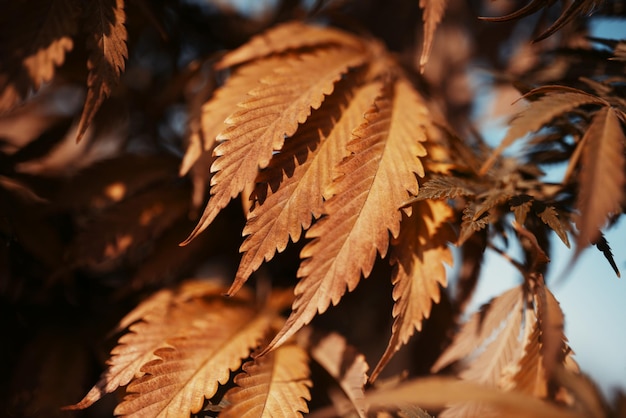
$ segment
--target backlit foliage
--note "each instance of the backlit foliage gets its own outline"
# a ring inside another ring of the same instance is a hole
[[[626,417],[624,395],[607,402],[579,367],[564,332],[565,317],[547,281],[551,244],[572,247],[572,263],[591,245],[620,274],[604,232],[620,219],[626,200],[626,76],[626,40],[590,37],[591,14],[626,19],[624,1],[358,0],[265,2],[257,14],[224,0],[187,1],[9,1],[0,8],[0,286],[5,331],[2,403],[8,416],[249,417],[487,417]],[[465,309],[479,280],[484,253],[493,250],[516,268],[519,284],[492,299],[475,313]],[[492,120],[504,115],[506,132],[496,144],[485,142],[473,117],[477,112]],[[491,112],[470,81],[479,66],[495,106]],[[554,165],[564,169],[555,181],[545,175]],[[522,248],[519,254],[509,249],[513,240]]]

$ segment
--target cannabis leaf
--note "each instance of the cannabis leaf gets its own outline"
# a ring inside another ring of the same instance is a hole
[[[286,137],[293,135],[296,131],[299,123],[304,123],[313,109],[319,108],[325,96],[331,94],[335,84],[350,68],[358,66],[364,61],[365,57],[362,53],[343,49],[330,49],[285,59],[273,74],[262,79],[260,86],[248,92],[249,98],[237,106],[241,109],[229,116],[226,122],[229,126],[218,137],[221,142],[215,149],[216,159],[211,168],[215,173],[211,181],[211,198],[199,223],[190,238],[196,235],[208,226],[227,203],[249,185],[253,184],[259,169],[267,167],[274,152],[281,150]]]
[[[452,363],[468,356],[496,332],[501,323],[503,318],[511,318],[511,306],[519,305],[522,298],[522,287],[516,287],[507,291],[481,307],[480,311],[472,315],[455,336],[453,343],[445,350],[433,366],[432,371],[436,372]]]
[[[422,49],[419,62],[420,71],[423,72],[431,52],[433,43],[434,35],[437,27],[441,21],[445,12],[447,4],[447,0],[420,0],[419,5],[423,10],[424,32],[424,37]]]
[[[301,255],[304,259],[297,274],[301,279],[295,289],[296,299],[292,307],[293,311],[282,330],[270,344],[268,349],[280,344],[313,318],[317,312],[324,312],[331,303],[336,305],[344,292],[355,289],[362,273],[366,278],[371,271],[377,252],[385,257],[389,244],[389,234],[395,237],[399,232],[401,213],[398,208],[412,195],[417,195],[418,185],[415,175],[424,176],[423,168],[418,157],[426,153],[420,142],[426,139],[422,127],[414,122],[416,117],[424,119],[428,113],[420,98],[402,78],[392,84],[386,83],[373,107],[365,114],[366,122],[353,132],[355,138],[346,146],[353,153],[339,165],[338,170],[343,174],[332,183],[330,190],[332,196],[324,205],[326,215],[307,232],[307,238],[315,238],[302,251]]]
[[[362,401],[364,397],[364,387],[367,381],[367,374],[368,366],[363,355],[358,353],[353,347],[348,345],[345,339],[340,334],[330,333],[319,338],[313,336],[310,345],[311,357],[327,371],[338,383],[343,393],[336,402],[336,406],[340,415],[344,415],[353,410],[362,418],[367,415]]]
[[[335,93],[325,101],[321,108],[313,112],[307,124],[301,127],[293,137],[288,140],[279,154],[274,156],[268,168],[259,174],[256,195],[259,201],[249,214],[242,234],[249,235],[240,248],[243,254],[235,280],[229,292],[234,294],[263,261],[271,259],[276,251],[282,251],[286,248],[289,238],[294,242],[299,240],[302,230],[311,227],[312,217],[319,218],[324,211],[323,198],[330,197],[326,191],[333,179],[333,169],[347,154],[345,147],[353,128],[360,123],[363,114],[373,102],[378,92],[378,86],[373,83],[356,89],[352,82],[338,84]]]
[[[577,223],[579,234],[577,238],[577,253],[588,245],[596,241],[609,215],[621,213],[624,190],[626,161],[624,155],[624,146],[626,139],[619,119],[615,111],[609,107],[602,107],[594,116],[591,123],[582,140],[583,152],[581,159],[581,167],[579,177],[580,188],[576,205],[579,211]]]
[[[212,283],[190,281],[172,291],[161,291],[141,305],[120,322],[122,326],[139,320],[130,326],[129,332],[120,338],[119,345],[113,349],[109,369],[97,384],[82,401],[67,409],[82,409],[97,401],[101,396],[127,384],[127,396],[115,409],[116,414],[134,417],[153,417],[179,413],[184,410],[188,413],[200,411],[205,398],[213,397],[219,384],[227,383],[231,370],[236,370],[252,349],[256,347],[278,319],[278,311],[283,310],[287,301],[280,293],[263,308],[256,308],[254,301],[248,293],[228,299],[221,297],[226,288]]]
[[[536,131],[555,118],[578,107],[588,104],[603,105],[607,103],[596,96],[584,92],[580,90],[558,86],[551,87],[550,86],[532,90],[523,97],[530,97],[540,94],[546,93],[536,100],[530,102],[528,107],[522,111],[512,120],[506,135],[497,148],[483,165],[481,169],[481,174],[486,173],[491,167],[503,150],[509,146],[516,140],[522,138],[526,133]]]
[[[234,377],[234,382],[238,387],[229,390],[225,396],[225,402],[231,404],[220,412],[220,417],[246,418],[272,416],[277,417],[302,416],[298,412],[309,412],[305,401],[310,399],[309,387],[313,383],[309,380],[308,353],[296,343],[284,345],[265,356],[257,357],[243,365],[243,372]]]
[[[127,32],[125,26],[124,0],[95,0],[87,9],[84,24],[92,34],[87,38],[87,48],[91,53],[87,62],[89,73],[87,81],[88,89],[84,107],[77,130],[77,142],[80,140],[93,120],[102,103],[110,94],[119,81],[121,73],[125,70],[125,61],[128,56],[127,45]]]
[[[10,2],[3,5],[3,17],[0,17],[0,41],[2,45],[2,59],[0,63],[0,113],[9,110],[25,97],[31,88],[36,91],[45,83],[49,82],[54,76],[56,68],[64,63],[66,53],[72,50],[74,45],[73,37],[78,29],[79,3],[75,0],[50,0],[52,1],[20,2]],[[24,26],[16,28],[16,22]]]
[[[452,265],[452,253],[446,245],[454,240],[454,234],[447,224],[451,219],[452,211],[446,203],[441,201],[421,201],[414,206],[412,216],[403,220],[400,235],[394,243],[391,260],[396,266],[392,280],[394,286],[393,297],[396,302],[393,309],[394,322],[388,347],[375,368],[370,379],[374,381],[380,372],[402,345],[406,344],[415,331],[421,331],[423,321],[429,317],[433,302],[438,303],[440,296],[439,286],[447,286],[445,263]]]

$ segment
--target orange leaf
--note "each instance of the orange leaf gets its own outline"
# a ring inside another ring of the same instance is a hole
[[[196,303],[185,303],[191,300],[206,296],[218,296],[224,291],[223,287],[209,281],[194,281],[186,283],[175,291],[169,289],[160,291],[142,303],[119,322],[116,332],[130,326],[129,332],[120,338],[117,345],[111,352],[111,357],[107,362],[108,368],[102,375],[98,382],[80,402],[65,409],[85,409],[97,401],[104,395],[115,391],[118,387],[127,385],[132,379],[143,375],[142,366],[152,360],[157,358],[154,353],[155,350],[166,345],[166,341],[170,338],[184,335],[190,328],[189,318],[203,313],[203,306]]]
[[[302,125],[293,137],[287,140],[281,152],[273,158],[267,171],[263,172],[257,181],[262,189],[256,191],[260,203],[250,212],[243,234],[249,236],[239,250],[244,252],[234,283],[228,294],[234,294],[264,260],[271,260],[276,250],[280,252],[286,248],[289,238],[295,242],[299,240],[302,229],[308,229],[312,221],[312,216],[318,218],[322,213],[324,192],[333,181],[333,169],[346,155],[345,147],[351,136],[352,129],[363,121],[363,115],[374,100],[379,90],[376,84],[365,85],[353,93],[354,83],[338,83],[337,90],[325,102],[319,110],[313,113],[306,125]],[[262,195],[268,187],[265,183],[269,185],[268,195],[265,199]]]
[[[350,410],[354,409],[357,413],[359,417],[365,417],[365,409],[362,403],[364,396],[364,387],[367,381],[367,374],[368,366],[363,355],[358,353],[354,348],[348,345],[345,339],[341,335],[334,333],[330,333],[314,342],[310,349],[312,358],[319,364],[336,380],[348,401],[342,402],[338,406],[340,415],[346,415]]]
[[[2,37],[3,56],[0,65],[0,113],[10,109],[19,101],[25,97],[31,87],[36,91],[45,83],[53,79],[56,67],[63,64],[66,53],[72,50],[74,45],[72,38],[78,30],[77,19],[80,12],[80,4],[75,0],[40,0],[27,2],[7,2],[2,5],[2,17],[0,23],[4,29],[12,29],[9,35]]]
[[[301,22],[295,21],[279,25],[255,37],[239,48],[225,55],[217,64],[216,68],[226,68],[271,55],[308,47],[317,47],[338,46],[358,49],[362,49],[362,42],[357,38],[345,32],[328,27],[321,27],[305,24]]]
[[[552,89],[551,91],[545,88],[546,95],[534,101],[530,102],[528,107],[517,115],[511,122],[507,134],[498,147],[484,164],[480,171],[482,175],[487,172],[501,153],[516,140],[521,138],[530,132],[534,132],[538,130],[553,119],[578,107],[588,104],[592,104],[601,105],[605,103],[602,99],[579,90],[562,88],[562,90]],[[531,96],[532,92],[526,95]]]
[[[387,84],[371,109],[365,114],[366,122],[353,132],[355,139],[348,144],[348,148],[353,154],[342,162],[338,168],[342,175],[336,179],[329,190],[333,196],[325,202],[326,215],[308,231],[307,238],[316,238],[302,250],[301,256],[306,259],[300,265],[298,276],[302,278],[295,289],[296,299],[292,307],[292,312],[284,327],[270,344],[267,350],[279,345],[310,321],[318,312],[323,313],[331,304],[336,305],[346,290],[351,291],[356,287],[362,274],[367,277],[371,271],[378,251],[382,256],[386,255],[389,244],[389,234],[395,237],[399,234],[401,215],[400,207],[412,195],[417,195],[418,189],[416,175],[423,176],[424,172],[419,157],[425,155],[425,149],[420,142],[426,140],[423,125],[429,123],[427,110],[422,100],[406,80],[400,79],[394,83]]]
[[[101,105],[110,94],[119,81],[121,73],[125,70],[125,61],[128,56],[127,44],[127,32],[124,25],[125,21],[124,0],[97,0],[90,2],[85,22],[85,26],[91,35],[87,38],[87,47],[91,54],[87,62],[89,73],[87,81],[88,89],[84,107],[77,130],[77,143],[81,139]]]
[[[260,86],[248,93],[250,97],[239,105],[240,109],[230,116],[226,122],[229,126],[217,138],[223,142],[218,145],[214,152],[217,157],[211,169],[215,174],[212,179],[211,198],[199,222],[187,242],[207,227],[224,207],[245,188],[253,185],[259,169],[267,167],[274,152],[282,148],[285,138],[295,134],[299,123],[304,123],[311,113],[311,109],[318,109],[326,96],[332,93],[336,82],[351,68],[362,64],[366,57],[363,53],[342,49],[317,50],[311,54],[285,58],[280,66],[274,70],[273,74],[262,79]]]
[[[181,326],[186,326],[184,332],[167,339],[168,346],[157,349],[154,353],[158,358],[144,365],[141,370],[144,374],[130,383],[127,388],[127,396],[115,409],[114,413],[131,417],[163,417],[198,412],[202,407],[205,398],[211,398],[216,392],[219,384],[224,384],[229,380],[231,371],[235,370],[240,366],[242,359],[248,356],[251,349],[255,348],[276,319],[276,312],[269,309],[260,312],[232,299],[215,298],[209,300],[195,299],[182,306],[195,308],[176,322]]]
[[[452,209],[443,201],[426,200],[417,203],[413,208],[412,216],[403,220],[399,237],[394,243],[391,260],[396,266],[392,280],[394,286],[393,297],[396,302],[393,309],[394,322],[388,347],[374,370],[370,379],[374,381],[380,372],[402,345],[406,344],[415,331],[421,331],[423,320],[429,317],[433,302],[438,303],[440,299],[440,285],[445,287],[447,282],[444,263],[452,264],[452,254],[447,244],[455,240],[453,231],[447,225],[453,215]]]
[[[580,187],[576,206],[580,212],[576,223],[580,233],[577,238],[577,255],[590,243],[596,242],[600,235],[600,230],[604,225],[609,215],[621,213],[621,206],[624,194],[625,174],[626,161],[624,155],[624,146],[626,139],[619,120],[614,110],[609,107],[605,107],[596,113],[582,141],[583,150],[579,178]]]
[[[435,372],[454,362],[469,356],[473,352],[497,331],[503,320],[508,317],[511,311],[511,306],[517,305],[522,299],[523,292],[521,287],[515,287],[498,296],[485,305],[466,322],[455,336],[453,342],[442,354],[433,366],[431,370]]]
[[[227,418],[285,417],[302,416],[299,412],[308,412],[306,401],[310,399],[309,388],[312,384],[309,378],[308,355],[304,349],[295,344],[287,344],[272,352],[248,362],[243,365],[243,373],[238,374],[233,381],[239,386],[230,390],[225,394],[225,399],[230,405],[220,412],[220,417]]]
[[[433,43],[434,34],[445,12],[447,0],[420,0],[420,6],[423,10],[424,32],[424,36],[422,50],[419,61],[420,69],[422,73],[430,55]]]

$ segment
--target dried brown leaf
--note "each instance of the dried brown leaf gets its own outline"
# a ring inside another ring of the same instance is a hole
[[[543,356],[543,366],[548,377],[551,377],[556,366],[564,361],[564,355],[566,339],[564,333],[564,316],[558,302],[550,290],[544,285],[543,280],[539,280],[535,288],[535,292],[537,315],[539,322],[542,343],[541,352]]]
[[[36,91],[45,83],[53,79],[56,68],[64,63],[66,53],[73,49],[73,37],[78,29],[77,20],[80,4],[75,0],[43,0],[27,2],[8,2],[2,6],[4,16],[0,18],[1,30],[8,33],[0,33],[3,49],[3,59],[0,63],[0,113],[10,109],[26,96],[30,88]]]
[[[523,292],[521,287],[515,287],[500,295],[481,307],[480,311],[474,313],[455,336],[453,342],[442,354],[433,366],[431,370],[434,372],[438,371],[450,364],[468,356],[486,341],[497,329],[510,314],[510,308],[518,303],[522,298]]]
[[[354,85],[341,83],[331,97],[327,98],[321,108],[313,113],[306,125],[302,126],[294,136],[288,139],[281,152],[273,157],[268,168],[257,181],[261,183],[257,192],[260,201],[250,213],[242,234],[249,236],[239,250],[244,252],[235,280],[229,292],[231,294],[237,291],[250,275],[265,260],[270,260],[276,251],[281,252],[286,248],[289,238],[294,242],[298,241],[302,230],[310,227],[313,217],[318,218],[323,212],[324,193],[331,183],[334,175],[333,169],[347,154],[345,147],[351,136],[352,129],[362,123],[364,113],[374,101],[381,88],[376,84],[369,84],[353,92]],[[265,199],[261,197],[261,193],[269,193]],[[274,187],[278,187],[277,191],[271,192]]]
[[[496,331],[495,339],[487,344],[483,351],[477,355],[459,375],[463,379],[490,386],[502,387],[502,382],[510,369],[514,368],[522,353],[523,346],[519,338],[523,315],[523,300],[520,296],[501,317],[505,321],[502,329]],[[440,414],[441,418],[460,417],[488,416],[490,414],[489,407],[482,404],[465,403],[452,405]]]
[[[334,181],[329,191],[332,197],[325,202],[325,216],[307,232],[307,238],[315,238],[301,252],[302,262],[297,275],[302,278],[295,289],[296,299],[286,324],[269,346],[268,350],[282,343],[313,318],[318,312],[323,313],[331,304],[336,305],[347,290],[351,291],[357,286],[362,274],[367,277],[371,271],[377,254],[386,255],[389,244],[389,235],[397,237],[400,225],[402,204],[412,195],[416,195],[418,191],[416,175],[423,176],[424,172],[419,157],[425,155],[425,149],[420,143],[426,139],[423,125],[429,124],[428,112],[423,101],[406,80],[400,79],[393,83],[386,85],[373,107],[364,115],[367,121],[353,132],[355,139],[348,144],[348,149],[353,154],[343,161],[337,169],[343,174]]]
[[[242,359],[248,356],[251,349],[255,348],[276,319],[276,313],[271,310],[258,311],[243,304],[221,298],[216,298],[209,300],[195,299],[183,306],[193,304],[199,307],[176,322],[180,326],[187,326],[185,332],[167,339],[168,347],[159,348],[153,353],[158,358],[144,365],[141,369],[143,375],[130,383],[127,388],[127,395],[115,410],[115,414],[133,417],[161,417],[197,412],[203,407],[204,399],[214,396],[219,384],[224,384],[229,380],[230,372],[240,366]]]
[[[626,182],[624,148],[626,140],[620,121],[614,110],[609,107],[604,107],[594,115],[593,119],[583,139],[584,148],[581,159],[581,169],[579,173],[579,192],[576,206],[579,212],[577,223],[579,234],[576,241],[577,254],[588,245],[596,241],[600,235],[600,230],[604,225],[609,215],[621,213],[621,205],[624,194],[624,186]]]
[[[326,335],[317,341],[315,341],[310,349],[311,357],[327,371],[337,382],[345,395],[348,401],[337,406],[340,414],[346,413],[352,410],[356,411],[359,417],[365,418],[365,408],[362,402],[364,398],[364,388],[368,378],[367,375],[368,366],[364,356],[356,351],[353,347],[348,345],[344,337],[335,333],[331,333]]]
[[[483,165],[480,172],[484,174],[491,168],[500,154],[515,141],[523,137],[530,132],[535,132],[555,118],[578,107],[589,104],[602,105],[606,103],[597,97],[586,93],[581,90],[572,91],[573,89],[548,91],[544,89],[546,94],[538,99],[529,103],[528,107],[517,115],[511,122],[506,135],[497,148]],[[532,92],[526,95],[530,96]]]
[[[532,325],[527,324],[526,328],[530,330],[525,337],[525,343],[524,354],[518,364],[518,369],[513,378],[514,389],[539,398],[546,398],[548,391],[547,380],[543,363],[543,357],[541,351],[541,332],[536,317],[533,317]],[[527,311],[532,312],[532,310]]]
[[[424,37],[422,49],[419,62],[421,72],[423,73],[425,65],[426,65],[432,49],[434,35],[437,27],[443,18],[447,4],[447,0],[420,0],[419,5],[423,10],[424,32]]]
[[[192,324],[189,318],[204,313],[205,306],[191,301],[200,297],[212,296],[218,296],[224,291],[224,287],[210,281],[194,281],[187,282],[178,289],[173,290],[169,289],[161,290],[143,302],[121,320],[116,330],[119,331],[130,326],[128,332],[119,339],[117,345],[111,352],[111,357],[107,362],[108,367],[98,382],[85,396],[83,400],[65,409],[85,409],[100,399],[106,394],[111,393],[121,386],[125,386],[133,379],[143,375],[142,366],[152,360],[158,358],[153,354],[156,349],[167,345],[167,340],[173,337],[182,336],[188,331]]]
[[[479,402],[486,404],[501,416],[523,418],[531,417],[540,418],[583,418],[581,414],[565,409],[519,392],[511,391],[507,392],[500,389],[477,384],[473,382],[461,381],[454,378],[442,377],[432,377],[409,381],[393,388],[368,392],[366,396],[366,401],[369,406],[382,405],[396,405],[400,403],[407,403],[416,404],[423,408],[441,408],[451,403],[466,402],[474,403]]]
[[[151,156],[127,154],[100,161],[80,171],[64,185],[56,199],[60,208],[78,210],[87,209],[103,210],[128,198],[156,183],[175,179],[178,160],[167,156]]]
[[[553,206],[547,206],[543,211],[538,214],[542,221],[550,227],[558,236],[565,245],[569,248],[570,244],[566,231],[560,219],[556,210]]]
[[[216,90],[211,99],[204,103],[201,109],[201,131],[196,141],[189,144],[179,170],[181,175],[186,174],[196,162],[202,153],[213,150],[217,137],[227,126],[225,121],[237,108],[238,104],[245,101],[248,97],[248,93],[261,85],[261,79],[269,75],[283,62],[283,58],[269,58],[269,59],[252,63],[238,69],[226,80],[225,84]],[[210,167],[206,166],[206,177],[210,172]],[[208,158],[206,162],[212,162]]]
[[[395,303],[392,314],[395,319],[392,328],[392,334],[386,350],[372,373],[370,380],[374,381],[395,353],[406,343],[416,330],[421,332],[423,320],[429,317],[433,302],[438,303],[440,299],[440,286],[445,287],[447,283],[444,263],[452,265],[452,254],[447,245],[454,240],[454,234],[447,224],[453,216],[453,210],[443,201],[424,201],[416,204],[413,208],[411,217],[403,220],[399,237],[394,242],[391,260],[396,266],[392,280],[394,285],[393,296]]]
[[[112,207],[80,231],[75,238],[69,250],[69,254],[77,265],[86,266],[98,270],[106,270],[119,264],[124,258],[135,255],[136,251],[149,240],[159,236],[175,222],[183,217],[187,213],[189,205],[189,190],[173,183],[163,187],[148,190],[132,197]]]
[[[211,197],[199,222],[187,242],[207,227],[224,207],[245,188],[253,185],[259,169],[267,167],[274,152],[282,148],[285,138],[294,135],[300,123],[304,123],[311,113],[311,109],[318,109],[326,96],[332,93],[336,82],[352,68],[363,64],[366,57],[363,53],[342,49],[329,49],[294,57],[286,57],[280,66],[275,69],[273,74],[262,79],[261,86],[249,92],[250,97],[239,105],[240,109],[228,117],[226,122],[229,126],[217,138],[222,141],[213,152],[218,156],[210,169],[215,173],[211,181]]]
[[[247,43],[237,49],[226,54],[216,65],[218,69],[237,65],[274,54],[282,53],[292,50],[314,47],[327,46],[337,46],[355,49],[362,49],[362,43],[358,38],[342,31],[328,27],[320,27],[296,21],[278,25],[267,31],[250,39]]]
[[[526,221],[526,218],[533,204],[534,199],[530,196],[526,195],[512,197],[509,202],[511,209],[514,213],[516,222],[520,225],[524,225]]]
[[[104,101],[110,94],[119,81],[121,74],[125,68],[125,61],[128,57],[127,42],[127,32],[125,26],[126,15],[124,9],[124,0],[94,0],[87,8],[84,24],[90,34],[87,39],[87,47],[90,53],[87,63],[89,73],[87,81],[88,89],[84,107],[77,130],[77,142],[80,140],[93,120],[98,110]]]
[[[224,398],[230,405],[220,412],[220,417],[224,418],[289,417],[302,416],[301,412],[308,413],[308,408],[305,400],[310,400],[309,388],[312,384],[309,378],[308,355],[304,349],[295,344],[286,344],[272,352],[248,362],[243,365],[243,372],[236,376],[234,382],[239,386],[228,391]]]
[[[419,194],[415,199],[417,200],[432,199],[453,199],[460,196],[473,196],[482,192],[483,192],[483,187],[479,184],[474,183],[461,178],[449,176],[433,176],[421,186]]]

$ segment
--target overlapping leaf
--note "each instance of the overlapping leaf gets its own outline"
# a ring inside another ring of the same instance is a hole
[[[350,138],[352,129],[362,121],[363,114],[373,102],[379,90],[378,84],[370,84],[362,87],[353,93],[354,83],[342,83],[332,97],[328,98],[322,107],[312,115],[308,123],[300,128],[294,137],[290,138],[281,152],[272,159],[270,166],[260,177],[260,189],[256,193],[260,200],[259,204],[250,213],[243,234],[249,236],[240,248],[244,253],[233,286],[229,292],[234,293],[249,276],[265,260],[271,259],[275,252],[284,250],[290,237],[294,243],[300,239],[302,228],[307,229],[311,226],[312,217],[318,218],[323,212],[323,198],[329,196],[326,190],[330,185],[334,176],[333,168],[347,155],[346,144]],[[268,197],[260,197],[266,193]]]
[[[555,118],[578,107],[588,104],[602,105],[606,103],[602,99],[579,90],[556,86],[552,88],[547,87],[530,92],[525,97],[531,97],[536,94],[545,92],[546,94],[534,101],[530,102],[528,107],[517,115],[510,124],[506,135],[498,147],[482,167],[481,172],[486,173],[493,164],[500,153],[514,142],[527,134],[527,133],[536,131]]]
[[[299,123],[304,123],[313,109],[319,108],[325,97],[333,92],[334,84],[351,68],[361,65],[367,57],[361,52],[336,48],[318,51],[314,53],[287,57],[272,74],[262,79],[260,86],[249,92],[249,98],[237,106],[241,108],[229,116],[226,122],[229,126],[217,138],[222,141],[215,149],[216,159],[211,168],[215,173],[211,181],[211,198],[192,237],[207,227],[228,202],[248,186],[253,185],[259,169],[267,167],[274,152],[282,148],[285,138],[295,134]]]
[[[352,155],[341,163],[338,170],[342,175],[335,180],[330,188],[331,198],[325,202],[325,216],[307,232],[307,238],[315,238],[302,251],[301,255],[304,259],[297,274],[301,279],[295,289],[296,299],[292,307],[293,311],[282,330],[270,344],[270,348],[283,342],[311,320],[319,312],[324,312],[331,304],[337,304],[345,292],[353,290],[363,274],[366,278],[371,271],[377,252],[385,257],[389,246],[389,233],[395,238],[399,232],[401,212],[398,208],[412,195],[416,195],[418,191],[416,175],[423,176],[423,168],[418,157],[426,153],[420,142],[426,140],[424,130],[420,124],[428,124],[427,111],[421,99],[402,78],[395,82],[386,84],[374,105],[365,115],[366,122],[353,132],[355,138],[347,145]]]
[[[620,121],[614,110],[609,107],[604,107],[596,113],[582,141],[583,150],[579,178],[580,187],[578,196],[577,205],[580,214],[577,223],[579,234],[577,241],[577,251],[581,251],[585,247],[599,238],[601,229],[604,225],[609,215],[621,213],[624,192],[626,160],[624,156],[624,146],[626,139]]]
[[[87,64],[89,71],[87,83],[88,90],[83,111],[80,120],[77,132],[77,140],[81,139],[104,100],[109,96],[119,81],[121,73],[125,70],[125,61],[128,56],[127,44],[127,32],[125,26],[124,0],[97,0],[90,3],[84,23],[90,32],[87,43],[90,54]]]
[[[406,344],[415,331],[421,331],[423,321],[429,317],[433,302],[438,304],[440,297],[439,286],[446,286],[447,282],[444,263],[452,264],[452,255],[447,243],[454,241],[454,235],[447,225],[454,213],[444,201],[420,201],[413,209],[412,216],[404,220],[400,235],[394,245],[391,261],[397,265],[392,280],[394,284],[393,298],[396,302],[393,309],[394,323],[392,329],[392,335],[386,350],[372,374],[371,380],[374,380],[393,355],[402,345]]]
[[[119,339],[118,344],[111,352],[111,358],[107,361],[108,369],[104,372],[99,381],[85,396],[82,400],[67,409],[82,409],[87,408],[106,394],[115,391],[118,387],[127,385],[133,379],[141,376],[145,373],[141,369],[143,365],[156,358],[154,351],[166,344],[167,339],[176,336],[184,336],[191,324],[188,320],[191,315],[202,313],[202,307],[196,303],[186,304],[189,300],[209,296],[218,296],[222,290],[221,286],[209,281],[189,282],[176,291],[168,289],[158,292],[139,305],[121,320],[118,326],[118,332],[128,327],[128,332]]]
[[[189,282],[175,291],[161,291],[122,320],[122,325],[138,320],[120,340],[120,344],[113,350],[109,369],[98,383],[82,401],[69,408],[81,409],[90,405],[103,395],[127,384],[127,396],[115,409],[116,414],[134,417],[148,417],[167,416],[200,411],[205,399],[213,396],[219,384],[224,384],[229,380],[231,371],[237,369],[245,357],[259,344],[278,318],[278,311],[284,309],[285,298],[279,295],[264,308],[258,309],[249,294],[229,299],[222,298],[225,288],[210,282]]]
[[[230,390],[224,397],[229,406],[220,412],[221,418],[285,417],[302,416],[299,412],[309,412],[305,401],[310,399],[309,388],[312,384],[309,377],[308,355],[303,348],[295,344],[287,344],[271,353],[244,364],[242,373],[236,376],[234,380],[238,387]]]

